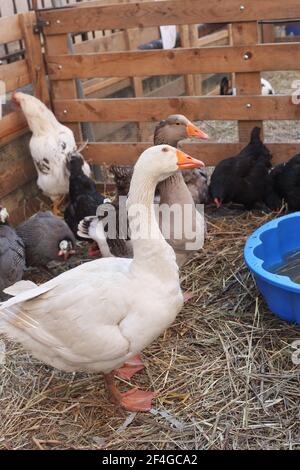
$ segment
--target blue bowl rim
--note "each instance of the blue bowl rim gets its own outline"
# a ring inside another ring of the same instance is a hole
[[[300,212],[294,212],[294,213],[283,216],[264,224],[254,232],[247,240],[245,245],[244,254],[245,260],[247,265],[252,272],[259,277],[273,285],[280,288],[295,292],[300,293],[300,285],[292,281],[288,276],[278,275],[272,273],[263,268],[264,260],[254,255],[254,250],[262,244],[261,235],[268,230],[277,228],[279,223],[283,220],[300,217]]]

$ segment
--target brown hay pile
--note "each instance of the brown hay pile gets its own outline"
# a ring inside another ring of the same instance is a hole
[[[209,218],[209,237],[204,249],[195,260],[188,265],[182,274],[183,287],[194,294],[194,298],[187,303],[173,326],[149,348],[144,353],[147,370],[133,378],[132,384],[157,390],[157,399],[152,413],[127,413],[119,410],[109,403],[101,376],[82,374],[75,375],[62,373],[34,360],[17,345],[5,341],[7,349],[6,364],[0,367],[0,448],[9,449],[232,449],[300,449],[299,383],[300,369],[291,362],[291,343],[300,337],[300,327],[281,321],[270,313],[256,290],[252,277],[243,262],[243,246],[246,238],[253,230],[272,217],[259,213],[229,212],[226,217],[216,218],[212,212]]]

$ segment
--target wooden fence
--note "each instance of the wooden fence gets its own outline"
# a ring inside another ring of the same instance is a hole
[[[300,4],[298,0],[244,0],[227,0],[226,4],[217,0],[211,0],[208,8],[205,0],[167,0],[163,1],[100,6],[96,5],[72,7],[54,11],[40,11],[39,18],[43,23],[43,30],[46,40],[47,66],[52,88],[54,109],[58,119],[70,125],[80,140],[79,122],[135,122],[139,123],[157,121],[172,113],[182,113],[194,120],[239,120],[240,144],[192,143],[183,147],[195,156],[199,155],[209,164],[214,164],[221,159],[236,152],[248,138],[254,124],[261,125],[263,120],[294,120],[300,118],[300,107],[293,104],[290,96],[261,96],[260,72],[264,71],[295,70],[300,69],[300,62],[296,60],[300,52],[300,43],[260,44],[258,21],[300,18]],[[92,30],[152,27],[165,24],[192,25],[201,23],[231,23],[232,46],[191,47],[169,50],[103,52],[68,54],[67,34]],[[235,73],[237,93],[236,97],[189,97],[110,99],[76,99],[74,78],[87,79],[98,77],[138,77],[162,75],[180,75],[191,76],[211,73]],[[85,151],[86,157],[96,163],[113,163],[124,164],[133,163],[140,152],[148,143],[95,142],[89,144]],[[290,157],[300,150],[300,144],[270,144],[276,162]]]

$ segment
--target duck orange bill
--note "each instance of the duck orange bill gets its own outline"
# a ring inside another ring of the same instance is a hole
[[[203,162],[192,157],[182,151],[177,149],[176,153],[178,169],[187,169],[200,168],[206,166]]]
[[[193,124],[191,123],[190,122],[187,126],[187,133],[188,137],[197,137],[197,138],[205,140],[209,139],[209,136],[203,131]]]

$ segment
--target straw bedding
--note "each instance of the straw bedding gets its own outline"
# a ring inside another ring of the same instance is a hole
[[[248,213],[235,209],[224,209],[224,216],[217,216],[215,209],[208,209],[209,236],[204,249],[182,272],[182,286],[194,295],[185,306],[173,326],[143,353],[147,370],[135,376],[130,384],[123,383],[127,389],[135,385],[156,390],[158,395],[151,413],[129,413],[116,409],[108,400],[101,375],[62,373],[34,360],[17,345],[6,341],[6,362],[0,368],[0,448],[9,449],[245,449],[300,449],[300,427],[299,404],[300,368],[291,361],[291,343],[300,338],[300,328],[279,320],[270,313],[258,293],[252,278],[243,261],[243,246],[246,238],[255,228],[273,216],[258,212]],[[37,271],[28,276],[39,283],[51,276]],[[84,246],[80,258],[71,260],[73,265],[86,260]],[[62,268],[54,268],[51,275],[56,275]]]

